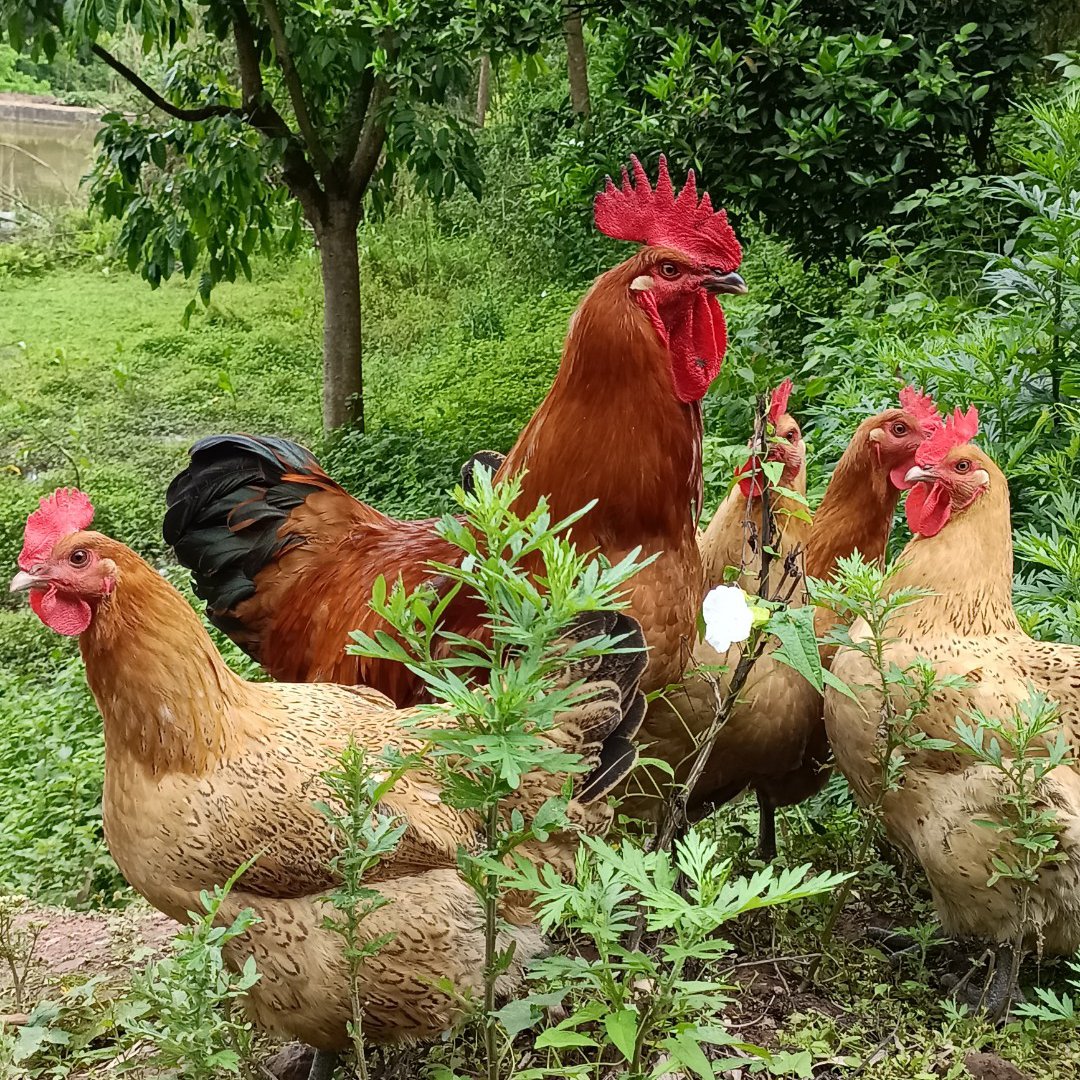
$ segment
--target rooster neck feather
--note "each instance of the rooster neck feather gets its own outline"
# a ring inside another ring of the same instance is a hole
[[[106,552],[118,567],[115,593],[100,603],[89,628],[79,639],[89,684],[104,719],[107,752],[137,762],[154,775],[170,772],[203,774],[230,751],[237,738],[230,721],[235,705],[247,698],[251,689],[226,666],[206,631],[185,599],[135,554],[117,543]]]
[[[1012,601],[1013,563],[1009,494],[1006,479],[997,467],[987,462],[991,486],[963,511],[956,514],[936,536],[915,538],[905,547],[891,588],[918,587],[930,590],[935,594],[918,602],[899,614],[896,629],[913,628],[924,635],[931,626],[935,632],[963,637],[1022,632]]]
[[[821,503],[815,514],[807,545],[806,572],[809,577],[831,580],[838,560],[858,550],[866,561],[877,564],[883,560],[895,510],[900,494],[874,460],[868,430],[859,430],[855,435],[836,467]]]
[[[527,468],[523,496],[530,506],[540,494],[549,496],[554,514],[560,518],[596,498],[600,504],[573,528],[582,546],[602,545],[609,551],[629,548],[651,537],[666,546],[693,540],[693,529],[701,497],[701,412],[699,403],[682,404],[674,394],[669,355],[644,311],[631,299],[627,286],[636,266],[633,260],[599,278],[572,318],[560,368],[549,393],[511,451],[501,471],[505,476]]]

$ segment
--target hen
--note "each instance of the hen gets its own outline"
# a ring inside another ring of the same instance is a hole
[[[700,780],[688,797],[687,812],[693,819],[752,786],[759,801],[759,852],[768,861],[775,856],[775,808],[799,803],[824,787],[829,753],[820,694],[800,675],[772,657],[772,648],[753,666],[739,699],[716,740]],[[858,549],[870,560],[882,560],[906,472],[914,464],[916,450],[941,422],[931,399],[908,387],[901,391],[901,406],[868,418],[858,428],[834,472],[811,527],[805,520],[801,503],[773,491],[771,497],[779,535],[774,540],[773,583],[779,583],[794,556],[793,572],[800,575],[799,556],[804,552],[808,575],[829,579],[838,559]],[[706,579],[710,588],[722,583],[726,566],[741,568],[740,586],[749,593],[758,592],[761,562],[758,524],[762,518],[762,479],[751,460],[739,470],[741,478],[715,513],[701,540]],[[641,733],[647,756],[662,759],[675,770],[675,783],[685,782],[693,755],[712,723],[717,707],[717,688],[723,694],[730,679],[691,675],[682,687],[651,704]],[[773,392],[769,418],[776,434],[768,457],[783,462],[780,486],[804,495],[806,450],[798,423],[786,412],[790,383]],[[633,792],[622,804],[623,812],[647,820],[657,820],[672,782],[659,768],[642,766],[624,785]],[[735,646],[722,656],[703,641],[695,647],[694,661],[697,666],[734,665],[740,652]],[[782,589],[796,606],[805,602],[804,586],[789,579]]]
[[[641,624],[651,651],[644,685],[650,690],[680,679],[692,645],[702,577],[695,528],[701,500],[702,397],[719,370],[726,345],[725,317],[713,294],[746,292],[735,271],[742,252],[723,211],[714,212],[707,194],[699,200],[692,172],[676,198],[664,159],[655,190],[635,158],[633,184],[624,171],[621,189],[609,181],[595,201],[595,221],[604,234],[646,246],[596,281],[571,319],[559,372],[548,394],[501,465],[499,477],[525,471],[519,512],[546,495],[558,520],[597,499],[597,506],[573,528],[579,548],[596,549],[614,561],[636,548],[658,557],[634,579],[629,611]],[[361,660],[343,653],[348,632],[378,627],[368,604],[376,578],[400,579],[411,589],[431,576],[430,562],[461,557],[436,536],[432,521],[397,521],[354,499],[324,473],[310,453],[286,440],[229,435],[206,439],[192,449],[190,465],[171,484],[163,533],[181,562],[192,570],[196,591],[208,604],[208,617],[277,679],[370,684],[404,707],[422,698],[422,682],[399,664]],[[480,613],[462,596],[446,612],[444,628],[470,637],[484,634]]]
[[[802,764],[808,734],[820,716],[820,698],[814,688],[789,667],[773,659],[770,648],[751,670],[741,695],[715,741],[698,784],[688,793],[687,814],[692,821],[750,786],[756,791],[761,809],[760,848],[765,859],[775,857],[774,808],[789,801],[784,792],[784,779]],[[737,482],[721,504],[700,539],[707,589],[722,584],[727,566],[742,570],[737,583],[747,593],[757,594],[762,566],[762,503],[767,490],[776,530],[768,545],[776,552],[770,575],[775,585],[785,578],[785,563],[790,562],[790,603],[800,607],[806,599],[799,559],[810,528],[803,504],[773,488],[754,456],[736,471]],[[647,755],[668,763],[675,771],[674,780],[655,766],[642,766],[628,780],[620,811],[643,820],[658,820],[669,784],[685,784],[699,743],[707,732],[739,656],[738,644],[721,654],[703,640],[694,648],[694,667],[727,665],[728,675],[689,674],[682,685],[651,703],[639,737]],[[773,392],[767,418],[773,433],[767,459],[783,463],[779,487],[806,495],[805,446],[799,425],[786,409],[792,386],[788,379]]]
[[[823,581],[832,579],[838,560],[858,551],[870,563],[883,564],[896,507],[903,491],[911,487],[905,476],[914,464],[918,448],[940,428],[941,418],[931,397],[910,386],[900,390],[900,409],[891,409],[862,421],[836,466],[815,516],[806,549],[805,568],[806,576]],[[822,639],[839,620],[834,613],[821,607],[815,613],[815,630]],[[821,650],[823,664],[829,665],[836,647],[826,644]]]
[[[914,537],[904,550],[889,591],[918,586],[935,594],[902,610],[890,625],[885,661],[904,667],[923,656],[940,673],[965,677],[964,689],[941,689],[917,724],[930,737],[956,741],[955,721],[973,711],[1006,722],[1035,688],[1056,701],[1070,751],[1080,751],[1080,647],[1032,640],[1021,628],[1012,603],[1012,549],[1008,485],[995,462],[970,442],[977,432],[977,414],[973,408],[965,416],[957,410],[917,454],[917,464],[905,475],[912,488],[905,508]],[[1005,780],[999,769],[950,751],[908,752],[901,785],[885,793],[882,806],[888,836],[923,864],[943,928],[950,936],[975,938],[1002,946],[988,1003],[993,1012],[1004,1011],[1013,992],[1013,945],[1035,946],[1052,954],[1071,953],[1080,946],[1080,777],[1075,760],[1050,772],[1040,798],[1057,813],[1063,862],[1047,865],[1032,888],[1026,925],[1014,884],[1005,879],[990,885],[1002,837],[979,821],[1001,819]],[[862,653],[843,647],[833,661],[833,672],[859,693],[857,704],[830,689],[826,696],[826,721],[838,764],[863,802],[877,799],[881,774],[875,759],[881,704],[879,681]],[[861,620],[851,628],[852,640],[864,640],[869,632]]]
[[[29,590],[31,607],[50,629],[78,638],[89,684],[105,722],[106,756],[103,814],[107,845],[125,877],[153,906],[179,920],[198,907],[198,892],[221,883],[254,855],[259,858],[233,888],[223,918],[250,907],[262,921],[226,948],[232,964],[254,954],[261,976],[248,995],[252,1016],[262,1026],[332,1053],[346,1047],[350,1005],[342,938],[324,927],[327,894],[339,884],[327,863],[339,853],[337,837],[314,803],[331,798],[320,775],[351,739],[376,754],[389,744],[409,753],[423,741],[401,725],[410,718],[374,689],[323,684],[245,683],[225,665],[191,607],[174,588],[126,546],[88,529],[94,512],[85,494],[61,490],[43,502],[28,520],[13,591]],[[442,803],[434,776],[420,770],[405,775],[381,802],[382,809],[408,825],[399,847],[370,873],[370,883],[392,901],[361,922],[361,938],[393,937],[360,971],[365,1034],[376,1042],[432,1037],[452,1026],[461,1003],[435,986],[447,978],[464,994],[480,989],[485,942],[478,900],[457,872],[457,848],[479,841],[479,820]],[[579,779],[569,815],[587,833],[603,832],[612,816],[602,794],[633,762],[623,751],[645,708],[637,686],[645,656],[640,651],[574,662],[573,677],[585,679],[580,695],[544,738],[583,757],[592,772]],[[502,993],[512,987],[543,942],[520,898],[503,910],[502,948],[515,945],[512,963],[501,979]],[[623,647],[642,648],[640,632],[626,615],[606,612],[587,615],[573,633],[578,641],[604,634],[627,637]],[[566,777],[537,772],[523,778],[517,802],[527,816],[561,789]],[[570,874],[576,845],[572,835],[555,833],[532,855]],[[453,718],[442,712],[424,721],[445,726]],[[611,761],[608,743],[618,744],[617,762]]]

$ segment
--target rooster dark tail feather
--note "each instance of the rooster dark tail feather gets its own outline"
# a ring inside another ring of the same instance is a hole
[[[201,440],[191,449],[189,465],[169,484],[163,531],[165,541],[174,548],[178,560],[192,572],[195,593],[207,603],[208,618],[258,660],[258,641],[234,615],[236,607],[256,594],[255,576],[291,549],[309,542],[300,524],[289,516],[315,492],[332,492],[356,506],[360,506],[324,472],[311,452],[287,439],[241,435],[218,435]]]

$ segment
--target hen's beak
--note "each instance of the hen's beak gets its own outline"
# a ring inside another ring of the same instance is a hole
[[[12,580],[10,584],[10,593],[16,593],[28,591],[36,585],[40,584],[40,580],[33,575],[25,572],[19,572]]]
[[[739,295],[746,294],[748,290],[745,281],[739,274],[734,272],[726,273],[721,273],[713,271],[702,283],[704,288],[708,291],[715,294],[724,294]]]
[[[937,478],[936,474],[932,471],[918,466],[914,466],[905,474],[905,482],[909,483],[926,482],[934,482]]]

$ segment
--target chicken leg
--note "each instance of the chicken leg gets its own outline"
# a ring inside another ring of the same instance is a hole
[[[984,996],[984,1006],[991,1020],[996,1023],[1005,1018],[1014,1002],[1022,998],[1017,978],[1020,957],[1012,944],[1002,944],[995,951],[993,976]]]
[[[762,792],[758,791],[757,796],[759,811],[758,856],[764,863],[772,863],[777,858],[775,807]]]
[[[331,1080],[339,1060],[339,1055],[329,1051],[316,1050],[307,1080]]]

